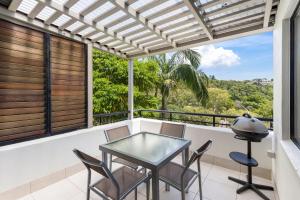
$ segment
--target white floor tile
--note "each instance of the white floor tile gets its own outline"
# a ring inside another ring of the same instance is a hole
[[[65,179],[63,180],[58,182],[47,187],[31,194],[35,200],[70,200],[75,197],[81,194],[82,192],[81,190],[67,180]]]
[[[29,195],[27,195],[23,197],[18,199],[19,200],[34,200],[34,199],[31,194]]]
[[[238,185],[238,184],[234,182],[229,180],[228,177],[229,176],[236,177],[234,178],[238,178],[240,177],[240,173],[236,171],[232,170],[217,166],[213,165],[206,178],[207,181],[207,179],[221,183],[227,184],[235,187],[236,189]]]
[[[203,196],[211,200],[235,200],[236,198],[236,187],[225,183],[222,183],[208,179],[206,179],[203,186]]]

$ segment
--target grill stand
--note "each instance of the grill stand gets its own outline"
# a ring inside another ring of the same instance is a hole
[[[243,185],[242,187],[237,190],[237,194],[240,194],[245,191],[250,189],[253,191],[263,199],[266,200],[270,200],[267,196],[262,193],[259,189],[266,190],[274,190],[273,187],[264,185],[256,184],[255,185],[252,181],[252,167],[257,167],[258,165],[257,161],[251,156],[252,152],[251,151],[251,142],[260,142],[256,140],[256,141],[241,137],[237,136],[235,136],[236,139],[245,140],[247,140],[247,155],[239,152],[232,152],[229,154],[230,158],[236,162],[241,164],[247,166],[248,170],[247,181],[245,181],[232,177],[229,176],[228,179],[237,183]]]

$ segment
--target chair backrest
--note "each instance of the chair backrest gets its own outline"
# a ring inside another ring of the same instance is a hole
[[[209,150],[212,144],[212,142],[213,141],[209,140],[208,141],[195,151],[190,158],[188,162],[187,167],[189,167],[191,165],[197,160],[201,159],[201,158],[205,152]]]
[[[182,138],[184,137],[185,129],[185,125],[183,124],[179,124],[169,123],[163,122],[161,126],[160,133],[161,134],[175,137]]]
[[[106,135],[107,142],[111,142],[128,136],[130,135],[130,133],[129,129],[127,125],[126,125],[119,127],[105,130],[104,133],[105,131],[105,137]]]
[[[103,162],[84,153],[76,149],[73,150],[73,151],[75,154],[83,163],[89,170],[91,169],[107,178],[111,177],[112,176],[111,173]]]

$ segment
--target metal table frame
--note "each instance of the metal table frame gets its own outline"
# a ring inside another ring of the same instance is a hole
[[[102,159],[107,165],[107,155],[108,153],[118,157],[129,161],[137,164],[150,170],[151,170],[152,176],[152,199],[155,200],[159,200],[159,169],[165,165],[169,162],[179,154],[184,151],[184,160],[185,164],[187,164],[189,156],[189,147],[192,141],[179,138],[176,138],[176,139],[184,141],[184,143],[181,147],[176,149],[175,151],[161,159],[157,162],[152,162],[149,160],[143,159],[132,155],[128,155],[122,152],[121,152],[109,147],[108,145],[112,143],[115,143],[121,140],[125,140],[138,134],[153,134],[162,137],[167,137],[175,139],[174,137],[158,134],[146,132],[139,132],[141,133],[134,134],[116,141],[102,145],[99,146],[99,148],[102,152]]]

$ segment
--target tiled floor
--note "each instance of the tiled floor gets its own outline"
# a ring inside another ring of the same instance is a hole
[[[205,200],[261,200],[258,196],[251,191],[247,191],[239,195],[236,194],[236,190],[240,185],[237,184],[228,180],[228,176],[232,176],[238,178],[245,179],[246,175],[241,173],[217,166],[206,163],[201,163],[202,171],[202,179],[203,195]],[[87,174],[85,170],[74,175],[27,196],[18,200],[85,200],[86,182]],[[164,190],[164,184],[161,182],[160,200],[180,200],[180,193],[173,188],[172,187],[169,193]],[[186,196],[186,200],[199,200],[199,194],[198,185],[196,181],[191,187],[189,192]],[[145,183],[138,188],[138,199],[146,200],[145,191]],[[262,184],[271,185],[271,181],[262,178],[254,177],[254,182]],[[275,196],[275,192],[267,191],[262,191],[272,200],[278,200]],[[98,200],[102,199],[91,192],[91,200]],[[92,175],[92,181],[98,180],[100,177],[96,175]],[[131,193],[126,199],[130,200],[135,198]],[[175,161],[180,161],[182,158],[176,158]],[[196,165],[191,167],[196,169]]]

